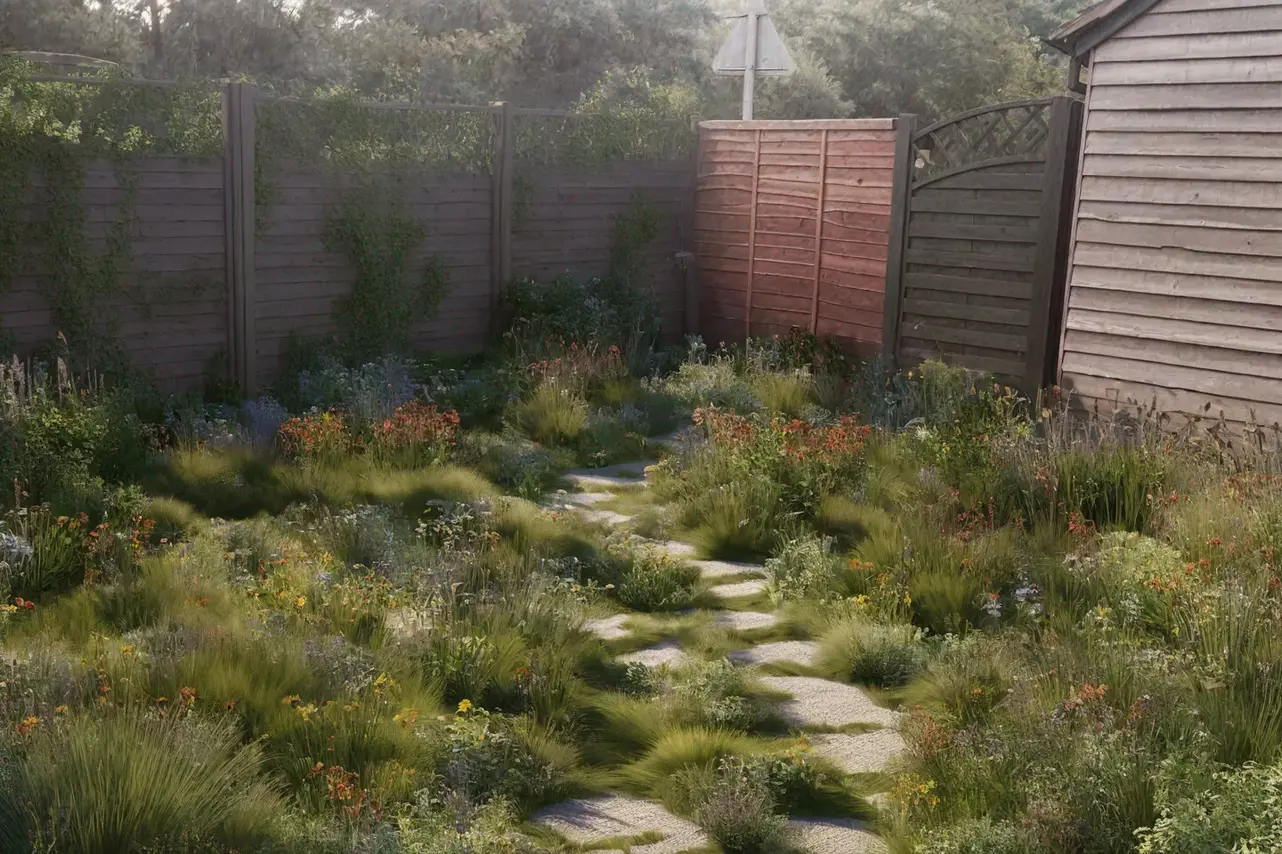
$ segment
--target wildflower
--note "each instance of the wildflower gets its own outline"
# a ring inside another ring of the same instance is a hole
[[[54,711],[55,715],[61,715],[66,713],[69,709],[68,705],[64,704],[55,707]]]
[[[197,698],[197,693],[195,689],[190,687],[182,687],[180,690],[180,699],[183,704],[189,707],[193,705]]]
[[[466,714],[472,709],[472,702],[468,699],[464,699],[459,702],[457,709],[457,714]]]
[[[306,597],[301,595],[296,598],[295,603],[296,607],[303,608],[306,604]]]
[[[21,735],[27,735],[34,731],[39,723],[39,718],[33,715],[27,717],[20,722],[16,727],[17,732]]]
[[[284,697],[281,701],[281,705],[287,705],[294,706],[298,705],[301,699],[298,695],[291,695]]]

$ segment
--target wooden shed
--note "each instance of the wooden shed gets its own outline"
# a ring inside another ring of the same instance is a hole
[[[888,119],[793,121],[709,121],[701,124],[694,239],[702,286],[701,328],[709,344],[742,341],[748,336],[783,335],[794,327],[841,340],[852,351],[869,354],[882,350],[887,270],[892,228],[892,203],[898,163],[906,160],[910,125]]]
[[[1271,424],[1282,420],[1282,0],[1106,0],[1054,33],[1051,40],[1085,67],[1087,84],[1084,137],[1060,356],[1061,382],[1088,404],[1107,408],[1132,399],[1174,413],[1208,412],[1209,416]]]

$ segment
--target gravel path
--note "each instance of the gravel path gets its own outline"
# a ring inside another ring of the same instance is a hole
[[[812,665],[818,652],[818,644],[807,641],[787,641],[763,644],[729,654],[730,660],[736,663],[748,665],[758,665],[779,662],[790,662],[808,666]]]
[[[713,616],[713,623],[718,626],[738,631],[743,631],[773,627],[778,622],[778,618],[775,614],[750,611],[716,611]]]
[[[653,459],[628,463],[624,463],[595,469],[579,469],[570,471],[565,474],[565,479],[578,486],[591,486],[602,487],[646,485],[644,469],[656,463]]]
[[[894,712],[876,705],[858,688],[841,683],[812,677],[764,677],[759,681],[768,688],[792,695],[793,699],[781,704],[782,716],[790,723],[800,726],[842,726],[861,723],[889,727],[897,727],[898,717]]]
[[[737,583],[716,586],[708,590],[710,594],[723,599],[729,599],[753,596],[766,590],[766,582],[759,580],[749,580]]]
[[[906,746],[900,734],[892,729],[884,729],[862,734],[824,734],[812,736],[811,740],[816,752],[829,760],[849,774],[880,772],[887,770],[892,760],[905,750]]]
[[[712,579],[739,576],[747,574],[764,575],[764,567],[759,565],[715,560],[697,560],[692,562],[700,569],[702,577],[706,579]]]
[[[855,821],[838,819],[793,819],[789,823],[798,845],[809,854],[883,854],[888,850],[883,842],[863,824]]]
[[[621,838],[625,839],[656,831],[664,835],[663,841],[631,847],[631,854],[677,854],[708,845],[708,840],[697,825],[673,815],[657,803],[620,795],[609,795],[564,802],[544,809],[534,815],[530,821],[554,830],[576,844],[585,845]]]
[[[585,629],[603,640],[617,640],[627,637],[629,633],[623,625],[632,617],[628,614],[620,614],[611,617],[592,620],[585,623]]]
[[[666,641],[655,646],[628,654],[619,656],[619,660],[626,663],[640,663],[651,668],[666,666],[673,669],[686,665],[690,660],[689,656],[684,652],[676,641]]]

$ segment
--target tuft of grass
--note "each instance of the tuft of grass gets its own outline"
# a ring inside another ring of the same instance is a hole
[[[208,529],[207,521],[191,504],[177,499],[161,497],[149,500],[143,511],[143,515],[154,522],[152,538],[156,543],[161,539],[167,539],[170,543],[191,539]]]
[[[827,631],[820,640],[817,668],[835,678],[885,688],[897,687],[906,683],[925,666],[926,652],[917,630],[911,626],[899,624],[873,624],[861,618],[851,618],[839,622]]]
[[[761,373],[752,380],[750,387],[754,396],[766,407],[789,418],[799,418],[807,407],[814,402],[814,384],[809,374],[804,372],[776,373],[777,372]]]
[[[686,502],[682,508],[680,520],[687,533],[685,538],[706,558],[752,561],[766,557],[772,552],[780,538],[789,534],[796,527],[796,519],[784,511],[781,489],[777,484],[759,477],[716,489],[698,499]]]
[[[531,439],[541,444],[555,447],[573,444],[588,428],[589,407],[587,402],[569,389],[565,389],[554,383],[545,383],[536,388],[528,398],[509,407],[508,417],[513,425]]]
[[[761,753],[763,749],[759,742],[731,730],[699,727],[679,727],[662,733],[640,758],[620,770],[620,779],[624,785],[641,795],[661,799],[667,794],[667,783],[673,775],[685,769],[703,767],[712,768],[719,759],[738,755],[743,756]]]
[[[0,794],[1,825],[12,841],[39,836],[57,840],[57,851],[79,854],[159,848],[177,851],[182,844],[214,843],[225,849],[252,845],[263,840],[282,805],[275,788],[263,774],[263,755],[258,745],[241,746],[239,730],[231,722],[194,718],[158,718],[135,711],[119,710],[102,717],[78,716],[55,728],[39,728],[33,732],[11,782]]]

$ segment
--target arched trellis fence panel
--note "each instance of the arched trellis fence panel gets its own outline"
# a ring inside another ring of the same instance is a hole
[[[993,105],[964,113],[911,133],[911,144],[901,146],[887,287],[886,342],[894,342],[894,355],[902,367],[932,358],[999,375],[1030,393],[1052,380],[1059,312],[1062,301],[1082,104],[1069,96]]]

